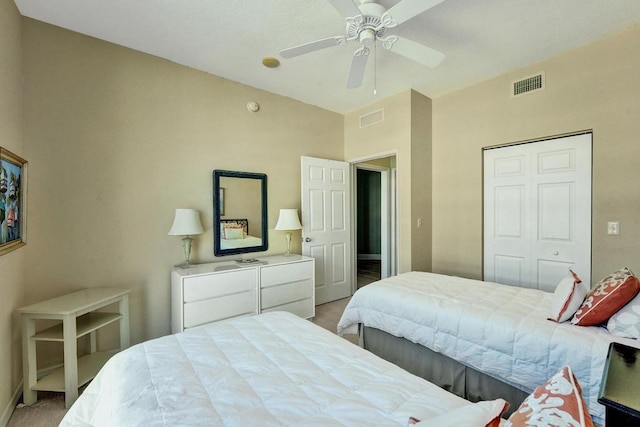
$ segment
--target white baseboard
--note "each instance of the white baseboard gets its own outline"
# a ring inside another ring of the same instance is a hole
[[[18,386],[14,392],[12,397],[10,401],[4,410],[0,419],[0,426],[6,427],[15,409],[22,394],[23,385],[22,380],[18,385]]]
[[[23,381],[20,381],[10,401],[0,417],[0,427],[6,427],[14,411],[23,392]],[[37,372],[37,378],[41,378],[53,371],[64,365],[61,362],[60,364],[55,365],[42,369]]]

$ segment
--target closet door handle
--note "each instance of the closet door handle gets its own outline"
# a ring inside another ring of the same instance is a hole
[[[304,242],[310,242],[311,240],[311,238],[307,237],[305,239],[304,237]]]

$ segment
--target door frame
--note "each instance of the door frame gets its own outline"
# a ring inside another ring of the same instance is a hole
[[[397,178],[398,150],[393,150],[347,160],[350,165],[351,175],[351,243],[351,253],[353,269],[352,274],[352,295],[357,289],[357,170],[361,169],[382,172],[381,181],[381,216],[386,219],[387,230],[381,230],[381,257],[386,265],[386,271],[381,269],[381,278],[388,277],[396,274],[398,262],[397,256],[398,252],[397,213],[398,206],[397,201]],[[372,165],[366,165],[362,163],[389,157],[396,157],[396,167],[390,168]]]
[[[357,233],[359,225],[357,221],[358,206],[357,201],[357,191],[358,187],[357,176],[357,170],[363,170],[380,173],[380,189],[381,201],[380,212],[381,216],[380,225],[381,274],[381,278],[389,277],[390,266],[391,262],[391,233],[390,214],[392,210],[390,204],[390,183],[389,185],[390,168],[367,164],[354,164],[355,168],[354,179],[354,187],[355,191],[354,198],[355,220],[354,227],[356,230],[355,252],[356,256],[356,273],[357,271],[357,259],[358,255],[357,240]]]

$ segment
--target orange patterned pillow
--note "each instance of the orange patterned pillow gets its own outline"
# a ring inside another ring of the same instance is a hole
[[[604,322],[614,314],[638,294],[640,290],[640,281],[628,268],[624,268],[602,279],[587,295],[581,306],[577,311],[571,321],[572,324],[582,326],[598,325]]]
[[[502,427],[515,427],[539,425],[552,426],[562,425],[566,426],[593,427],[594,425],[583,398],[580,386],[569,366],[565,366],[546,383],[538,387],[509,418]]]

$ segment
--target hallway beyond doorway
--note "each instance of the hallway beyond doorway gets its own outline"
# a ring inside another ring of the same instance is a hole
[[[381,260],[357,260],[357,287],[358,289],[368,284],[381,279]]]

